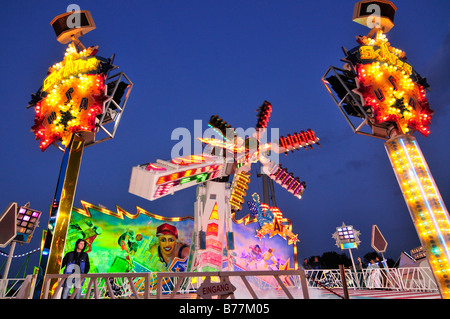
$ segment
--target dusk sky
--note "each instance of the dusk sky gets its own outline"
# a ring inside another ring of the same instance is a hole
[[[280,156],[281,164],[307,183],[301,201],[275,184],[276,200],[279,208],[293,223],[293,232],[299,236],[298,251],[300,259],[329,251],[344,252],[337,248],[332,235],[343,222],[360,231],[361,247],[352,251],[355,258],[373,251],[370,244],[372,225],[377,225],[388,242],[385,257],[397,260],[402,250],[408,252],[421,244],[392,169],[382,140],[354,134],[321,82],[321,78],[330,65],[343,67],[341,46],[350,49],[358,45],[354,36],[367,34],[370,29],[351,21],[355,0],[284,1],[199,1],[76,1],[82,10],[90,10],[97,28],[80,39],[85,46],[99,45],[98,55],[107,58],[115,54],[114,64],[129,77],[134,84],[115,138],[84,149],[74,206],[81,208],[81,200],[113,210],[117,205],[131,213],[139,206],[152,213],[169,217],[194,215],[195,187],[150,202],[128,192],[132,166],[140,164],[170,159],[172,147],[180,141],[170,139],[175,128],[188,128],[194,140],[194,120],[201,120],[205,131],[210,115],[217,114],[234,127],[248,128],[256,125],[256,109],[266,100],[272,103],[273,110],[268,127],[279,129],[280,136],[312,128],[320,139],[321,146]],[[63,59],[66,46],[57,41],[49,21],[65,11],[70,2],[54,1],[1,1],[0,39],[3,47],[0,51],[2,112],[0,131],[3,138],[0,156],[0,213],[11,201],[23,205],[30,201],[30,207],[44,212],[30,245],[16,246],[15,255],[39,248],[42,230],[46,229],[63,153],[53,146],[42,153],[31,129],[35,110],[26,108],[31,97],[40,87],[49,67]],[[387,35],[392,46],[405,51],[409,62],[420,75],[427,78],[431,90],[426,93],[434,113],[428,138],[415,134],[445,203],[450,202],[449,143],[449,106],[450,34],[449,21],[450,1],[398,0],[394,27]],[[246,200],[256,191],[262,196],[262,180],[256,177],[259,165],[253,164],[252,181]],[[34,254],[29,265],[37,266],[38,254]],[[21,264],[23,259],[16,258],[12,264]],[[242,214],[249,212],[245,204]],[[0,250],[8,253],[9,246]]]

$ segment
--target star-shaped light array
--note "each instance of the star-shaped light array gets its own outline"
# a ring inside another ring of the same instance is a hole
[[[103,113],[105,104],[112,98],[107,96],[106,75],[114,67],[109,59],[105,59],[95,55],[98,51],[96,47],[91,47],[79,52],[74,44],[70,43],[66,51],[63,61],[51,66],[40,90],[32,96],[29,106],[35,106],[35,117],[32,129],[37,140],[41,140],[39,147],[44,151],[53,143],[60,141],[63,145],[67,145],[73,133],[86,131],[95,132],[97,116]]]
[[[429,126],[433,113],[426,97],[425,89],[429,86],[426,80],[419,75],[406,60],[405,52],[391,46],[385,34],[379,29],[374,37],[358,36],[357,40],[360,46],[346,52],[345,62],[349,62],[356,74],[356,89],[352,90],[360,96],[363,106],[370,115],[370,119],[375,125],[387,122],[392,122],[401,134],[407,134],[417,131],[426,136],[430,135]]]

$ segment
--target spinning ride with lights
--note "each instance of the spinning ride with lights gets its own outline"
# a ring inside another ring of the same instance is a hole
[[[440,291],[442,298],[450,299],[450,220],[447,210],[416,139],[411,135],[416,131],[425,136],[430,135],[429,126],[433,112],[428,103],[425,91],[429,86],[425,78],[421,77],[407,61],[404,52],[391,46],[385,34],[392,28],[396,8],[391,1],[359,1],[355,6],[353,20],[371,28],[368,36],[357,36],[358,46],[350,50],[345,49],[344,68],[330,67],[322,78],[323,83],[354,132],[358,134],[375,137],[385,140],[385,147],[401,190]]]
[[[193,258],[189,258],[189,271],[212,271],[221,270],[223,251],[227,251],[227,257],[234,248],[234,241],[232,229],[232,220],[235,220],[235,214],[241,210],[250,180],[250,171],[253,163],[260,162],[263,173],[271,180],[280,185],[294,196],[300,199],[306,186],[305,182],[296,177],[279,163],[271,158],[274,154],[285,153],[303,148],[308,149],[319,141],[312,129],[280,137],[277,142],[269,143],[265,142],[265,133],[272,110],[271,104],[266,101],[257,109],[257,123],[252,135],[246,138],[241,137],[236,129],[216,115],[211,116],[208,124],[221,138],[198,138],[205,146],[202,154],[175,158],[170,161],[157,160],[156,162],[139,165],[132,168],[129,192],[152,201],[180,190],[197,185],[197,200],[195,204],[193,239],[195,243]],[[284,234],[278,229],[281,236],[288,236],[291,244],[299,240],[287,229]],[[242,218],[239,222],[253,222],[257,220],[256,214]],[[274,208],[257,204],[256,211],[267,211]],[[282,217],[272,219],[273,223],[282,221]],[[232,183],[228,183],[229,175],[234,175]],[[260,239],[266,234],[260,228]],[[229,269],[233,266],[228,262]],[[269,158],[269,152],[274,152]]]
[[[113,65],[114,55],[109,59],[98,56],[98,46],[85,47],[78,38],[97,28],[88,10],[74,10],[57,16],[51,22],[59,42],[64,44],[69,43],[63,60],[50,67],[41,87],[32,97],[27,108],[34,107],[35,115],[32,129],[42,151],[47,150],[50,145],[54,145],[64,152],[55,194],[51,207],[50,217],[42,248],[38,279],[36,285],[36,298],[42,298],[42,284],[48,274],[59,274],[69,221],[71,214],[83,151],[85,147],[114,138],[117,128],[133,85],[127,76],[122,72],[109,74],[118,67]],[[57,283],[53,280],[51,286]]]

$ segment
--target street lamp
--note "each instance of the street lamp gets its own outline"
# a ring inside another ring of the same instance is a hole
[[[360,231],[354,229],[352,225],[346,226],[343,221],[341,226],[336,228],[336,232],[332,236],[336,241],[336,246],[342,249],[340,250],[348,249],[351,259],[354,270],[356,274],[356,269],[353,257],[351,250],[358,247],[361,242],[359,239]],[[357,278],[357,274],[356,276],[355,278]]]
[[[39,220],[42,214],[41,212],[30,208],[28,203],[22,206],[17,209],[17,203],[14,202],[9,204],[8,208],[4,212],[0,218],[0,226],[1,234],[0,247],[5,247],[10,243],[10,250],[7,259],[3,276],[4,280],[7,278],[14,252],[16,243],[22,244],[30,242],[33,235],[34,231],[39,225]]]

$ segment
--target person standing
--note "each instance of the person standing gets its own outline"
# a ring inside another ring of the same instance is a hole
[[[315,269],[321,269],[321,265],[317,256],[316,257],[315,255],[314,260],[312,268]]]
[[[312,275],[310,271],[307,271],[311,269],[311,265],[309,263],[307,258],[304,258],[304,261],[302,265],[304,270],[305,270],[306,279],[307,279],[309,283],[309,281],[314,282],[314,278],[311,278],[311,274]]]
[[[382,288],[386,287],[387,283],[387,273],[386,266],[383,259],[383,261],[382,262],[378,256],[377,256],[375,260],[375,261],[378,265],[381,270],[380,272],[381,276],[381,286]]]
[[[61,269],[65,268],[64,269],[64,274],[85,274],[89,272],[90,267],[89,258],[88,254],[84,251],[87,245],[86,241],[83,239],[78,239],[76,242],[75,247],[73,251],[67,253],[64,257],[62,262]],[[79,279],[71,277],[67,278],[64,284],[61,299],[68,299],[70,291],[72,287],[80,287],[76,295],[75,294],[75,299],[79,299],[81,295],[81,288],[83,284],[84,280],[80,283]]]
[[[307,258],[304,258],[304,261],[302,265],[305,270],[307,270],[311,269],[311,265],[309,263]]]
[[[314,259],[312,266],[312,269],[314,269],[312,276],[314,282],[313,286],[317,286],[315,282],[321,280],[322,272],[320,269],[322,268],[321,264],[320,264],[318,256],[315,256]]]
[[[356,266],[355,264],[358,279],[357,279],[359,283],[359,287],[365,287],[364,274],[364,270],[363,272],[364,266],[360,257],[359,258],[358,256]]]
[[[367,267],[369,271],[368,276],[369,281],[365,284],[370,289],[376,288],[375,289],[381,288],[380,271],[380,269],[377,263],[372,259],[371,258],[370,263]]]

